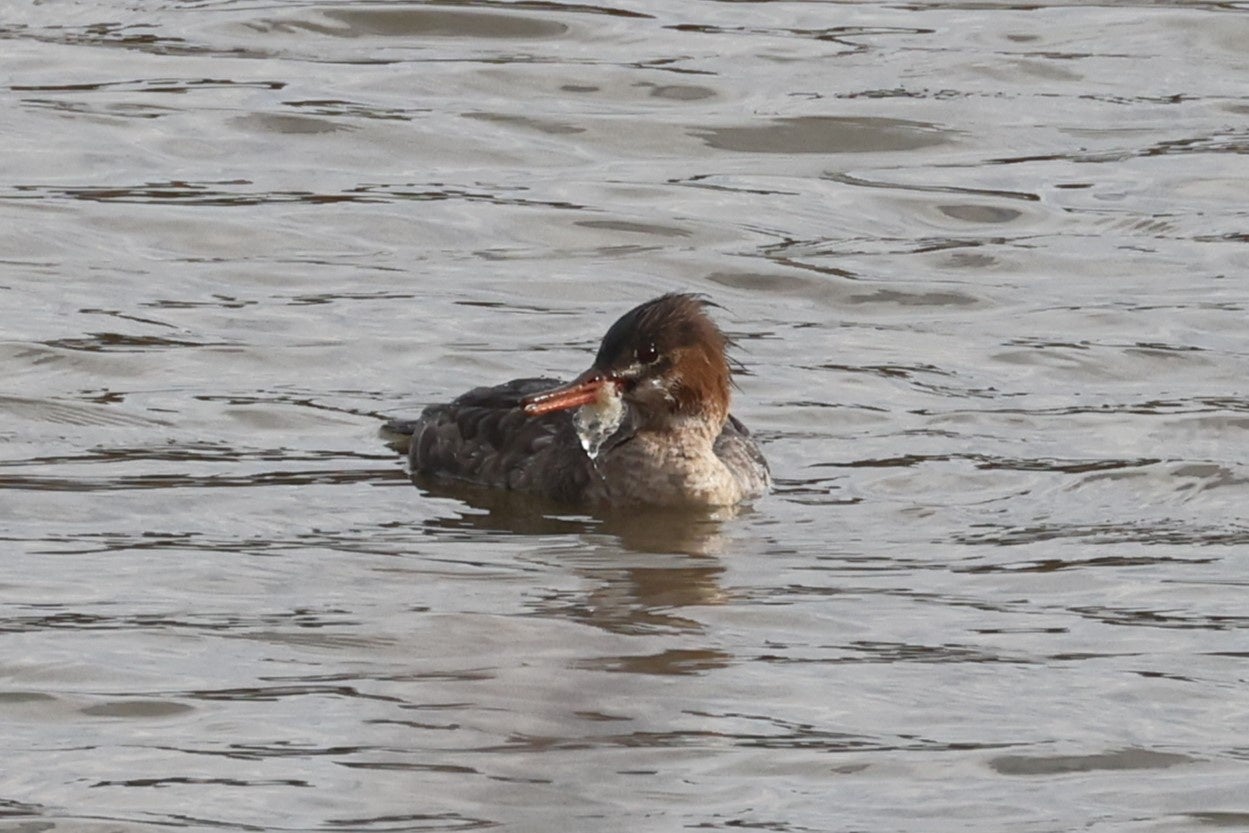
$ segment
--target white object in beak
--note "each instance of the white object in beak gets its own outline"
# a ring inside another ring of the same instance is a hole
[[[613,435],[620,426],[624,418],[623,398],[617,384],[605,384],[600,387],[595,401],[579,407],[574,415],[574,425],[581,444],[591,460],[595,460],[604,442]]]

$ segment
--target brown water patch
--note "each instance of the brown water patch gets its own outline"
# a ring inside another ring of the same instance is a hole
[[[715,149],[749,153],[799,154],[817,153],[824,154],[890,152],[916,150],[952,142],[953,134],[933,124],[892,118],[868,117],[805,116],[775,119],[759,125],[698,129],[689,132]]]
[[[1159,752],[1146,749],[1132,748],[1110,752],[1081,755],[1038,756],[1011,755],[996,757],[990,761],[990,766],[996,771],[1005,775],[1055,775],[1110,770],[1129,770],[1162,769],[1195,762],[1192,757],[1180,754]]]
[[[267,27],[272,30],[301,29],[325,35],[348,38],[375,36],[399,38],[424,37],[510,39],[550,38],[564,35],[570,27],[557,21],[505,12],[452,11],[421,6],[410,7],[340,8],[321,9],[321,15],[339,25],[324,25],[305,20],[265,21],[255,27]]]

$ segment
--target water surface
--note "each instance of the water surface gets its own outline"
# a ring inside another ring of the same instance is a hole
[[[0,25],[5,154],[0,155],[0,670],[0,826],[7,830],[668,831],[679,829],[1129,831],[1249,829],[1247,372],[1249,9],[1240,3],[561,3],[137,2],[122,4],[17,3]],[[776,492],[740,514],[602,517],[484,495],[417,490],[376,433],[378,424],[481,383],[583,370],[608,324],[634,304],[665,291],[706,292],[746,366],[734,410],[760,437],[777,478]]]

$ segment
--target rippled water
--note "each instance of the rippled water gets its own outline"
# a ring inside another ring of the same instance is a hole
[[[0,603],[0,828],[7,830],[596,830],[1249,830],[1249,519],[1249,288],[1249,5],[1242,3],[991,4],[907,3],[137,3],[12,3],[0,24],[4,153],[0,158]],[[607,324],[635,303],[670,289],[708,293],[748,368],[734,410],[761,437],[779,483],[776,493],[734,517],[584,516],[522,501],[418,491],[376,433],[380,422],[486,382],[582,370]]]

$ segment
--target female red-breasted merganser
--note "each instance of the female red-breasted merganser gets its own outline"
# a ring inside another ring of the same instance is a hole
[[[411,435],[407,450],[413,476],[454,478],[490,487],[535,493],[564,503],[728,506],[764,494],[771,484],[767,462],[746,428],[728,412],[732,379],[726,349],[730,342],[706,313],[707,301],[693,294],[667,294],[632,309],[610,327],[590,368],[566,385],[547,378],[518,379],[497,386],[475,388],[448,404],[429,406],[415,422],[393,422],[387,427],[394,433]]]

